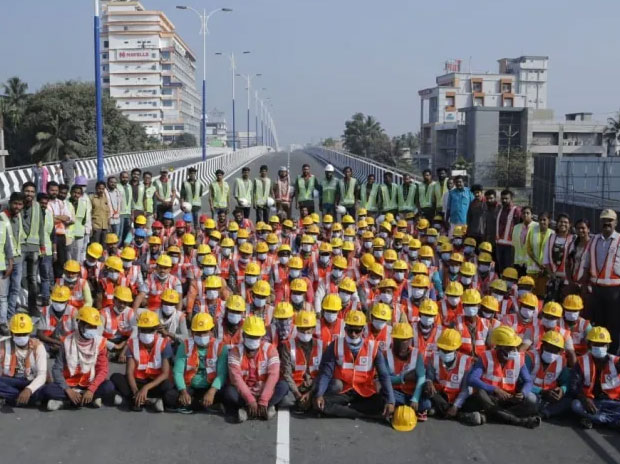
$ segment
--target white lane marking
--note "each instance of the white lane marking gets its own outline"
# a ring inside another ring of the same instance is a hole
[[[289,410],[279,410],[277,414],[277,427],[276,450],[276,464],[290,464],[290,434],[289,430],[290,420]]]

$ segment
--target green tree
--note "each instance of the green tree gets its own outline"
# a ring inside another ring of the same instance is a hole
[[[343,136],[344,147],[351,153],[369,158],[373,158],[373,148],[381,148],[385,146],[384,131],[379,122],[372,116],[366,116],[362,113],[357,113],[352,116],[352,119],[345,122],[345,129]]]
[[[183,133],[178,136],[175,139],[170,145],[171,148],[192,148],[197,146],[197,140],[195,136],[190,133]]]
[[[28,84],[22,81],[17,77],[10,77],[2,86],[3,93],[2,98],[2,110],[4,122],[9,130],[14,131],[19,125],[22,119],[28,96],[27,92]]]
[[[336,141],[331,137],[327,137],[322,143],[323,146],[326,147],[331,148],[335,146],[336,145]]]
[[[620,139],[620,111],[615,118],[609,117],[607,121],[607,126],[604,132],[605,138],[608,144],[608,155],[616,155],[615,150],[617,146]]]
[[[512,187],[524,187],[526,182],[526,177],[528,153],[520,149],[513,149],[509,151],[502,151],[497,154],[495,165],[491,169],[491,173],[496,180],[498,186],[507,188]]]
[[[66,121],[61,121],[57,115],[54,120],[49,123],[45,132],[38,132],[35,137],[36,141],[35,145],[30,149],[30,153],[36,161],[50,162],[61,159],[64,154],[68,154],[71,157],[79,157],[80,152],[84,151],[84,147],[73,139],[71,132],[71,125]]]

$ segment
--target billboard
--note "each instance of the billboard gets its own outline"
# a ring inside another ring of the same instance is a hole
[[[117,61],[150,61],[159,59],[159,51],[152,49],[132,49],[128,50],[116,50],[116,57]]]

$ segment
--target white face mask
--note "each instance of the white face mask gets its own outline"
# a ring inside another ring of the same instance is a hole
[[[278,258],[280,259],[279,260],[280,264],[285,265],[287,265],[289,261],[289,256],[282,256]]]
[[[206,266],[208,267],[203,268],[203,274],[207,276],[213,275],[215,272],[215,267],[211,266]]]
[[[371,285],[373,286],[377,286],[380,282],[380,278],[374,277],[370,277],[368,280]]]
[[[413,299],[418,300],[424,297],[426,290],[421,288],[414,288],[412,291],[412,293]]]
[[[385,293],[381,293],[379,297],[381,302],[388,304],[390,304],[391,303],[393,299],[393,295],[391,294]]]
[[[229,312],[227,315],[227,319],[230,324],[235,325],[239,324],[240,323],[242,318],[242,314],[238,313],[233,313]]]
[[[252,285],[257,282],[258,278],[257,276],[246,276],[245,279],[246,284],[251,285]]]
[[[514,284],[514,282],[510,281],[506,281],[507,287],[509,290],[513,288]]]
[[[387,239],[388,235],[388,234],[389,233],[381,231],[383,232],[379,232],[378,236],[381,238],[386,239]]]
[[[486,319],[493,319],[494,317],[494,312],[490,312],[486,311],[482,310],[484,311],[481,311],[481,316]]]
[[[298,331],[297,334],[297,338],[300,342],[307,343],[311,341],[312,339],[313,334],[311,333],[303,333]]]
[[[262,253],[257,255],[257,259],[261,261],[265,261],[267,259],[267,255],[266,253]]]
[[[341,248],[333,248],[332,253],[334,256],[338,256],[342,255],[342,252]]]
[[[266,304],[266,298],[262,298],[254,297],[254,304],[257,308],[261,308],[265,306]]]
[[[123,264],[123,268],[126,269],[127,269],[131,268],[132,264],[132,262],[130,261],[125,261],[125,260],[121,263]]]
[[[53,302],[51,303],[53,311],[60,314],[63,313],[64,313],[66,307],[66,303],[57,302]]]
[[[445,364],[449,364],[453,362],[456,356],[456,351],[446,352],[439,350],[438,353],[439,357]]]
[[[427,242],[428,244],[432,244],[436,243],[436,237],[432,236],[428,236],[430,237],[427,237]]]
[[[70,277],[65,274],[63,276],[63,280],[68,283],[74,283],[78,280],[78,276]],[[110,275],[110,273],[107,274]]]
[[[361,345],[363,340],[362,340],[361,336],[355,339],[351,338],[349,335],[345,335],[345,339],[348,345],[352,347],[357,347]]]
[[[119,272],[115,271],[108,271],[107,274],[107,276],[110,280],[115,281],[119,278]]]
[[[470,246],[465,246],[464,249],[464,253],[468,255],[469,255],[473,254],[474,250],[474,247]]]
[[[240,245],[246,242],[247,240],[244,238],[239,238],[237,241],[238,244]],[[235,235],[236,237],[236,234],[232,234]]]
[[[459,238],[455,238],[454,240],[453,238],[453,245],[456,247],[460,247],[462,245],[463,241],[463,240]]]
[[[337,319],[338,317],[338,313],[336,312],[332,312],[324,311],[323,315],[326,321],[330,323],[334,323]]]
[[[18,335],[14,335],[12,336],[14,344],[19,347],[24,347],[28,344],[30,337],[29,335],[22,335],[16,336]]]
[[[215,248],[218,244],[218,242],[214,240],[209,240],[209,242],[208,243],[211,248]]]
[[[354,239],[354,237],[350,236],[345,236],[344,239],[344,241],[352,242]]]
[[[386,326],[387,322],[387,321],[380,320],[376,319],[373,319],[372,323],[373,327],[377,330],[381,330]]]
[[[260,344],[261,340],[257,338],[257,339],[244,338],[244,343],[245,347],[249,350],[257,350],[260,346]]]
[[[228,248],[222,248],[221,251],[222,255],[226,257],[229,257],[231,255],[232,251],[232,249],[227,247]]]
[[[476,306],[464,306],[463,311],[465,316],[472,317],[476,316],[478,313],[478,307]]]
[[[300,294],[292,294],[291,297],[291,302],[295,304],[300,304],[304,302],[304,295]]]
[[[522,307],[521,309],[520,307],[520,313],[524,320],[528,321],[532,319],[534,314],[534,309],[530,309],[526,307]]]
[[[413,259],[417,259],[418,255],[418,250],[409,250],[408,255]]]
[[[171,260],[173,264],[178,264],[179,260],[179,257],[177,256],[173,256],[172,258],[171,256]]]
[[[332,277],[335,279],[340,279],[343,275],[343,270],[339,269],[333,269],[332,272]]]
[[[193,339],[196,344],[197,345],[201,347],[208,345],[211,336],[207,335],[201,336],[195,335],[194,334]]]
[[[458,274],[459,270],[460,270],[460,266],[450,265],[449,268],[450,273],[453,274]]]
[[[394,275],[394,279],[399,282],[402,282],[404,279],[404,272],[395,272]]]
[[[243,256],[239,258],[239,261],[244,264],[247,264],[249,261],[249,257],[243,257]]]
[[[564,317],[566,321],[573,322],[578,320],[579,316],[579,312],[577,311],[565,311],[564,313]]]
[[[307,253],[311,252],[312,248],[312,245],[310,244],[303,244],[302,246],[302,250]]]
[[[277,243],[276,245],[271,244],[271,245],[268,246],[269,251],[272,253],[276,251],[278,247]]]
[[[88,328],[90,329],[85,329],[82,334],[82,337],[86,339],[93,339],[97,336],[98,332],[96,328]]]
[[[528,290],[518,289],[517,292],[518,297],[522,297],[524,294],[528,293]]]
[[[351,294],[350,294],[346,292],[339,292],[339,295],[341,299],[342,304],[344,305],[348,304],[351,298]]]
[[[425,265],[428,269],[431,265],[431,260],[426,259],[422,259],[424,260],[421,260],[421,263]]]
[[[478,270],[481,272],[479,273],[488,273],[490,270],[490,266],[486,264],[481,264],[478,266]]]
[[[556,353],[552,353],[544,350],[543,351],[541,355],[541,358],[544,362],[549,364],[555,361],[559,356],[560,355]]]
[[[557,325],[557,321],[556,319],[552,319],[542,318],[542,325],[547,329],[552,329],[556,327]]]
[[[520,355],[519,351],[515,350],[511,350],[507,355],[508,359],[517,361],[515,360],[519,359]]]
[[[593,357],[599,359],[606,357],[607,353],[607,346],[592,346],[590,350]]]
[[[324,229],[329,230],[332,228],[332,224],[331,223],[327,223],[323,225]]]
[[[500,304],[503,301],[504,297],[504,295],[496,293],[493,293],[492,296],[496,299],[497,299]]]
[[[175,312],[176,308],[176,306],[172,305],[162,305],[162,312],[165,316],[169,316],[173,314]]]
[[[442,253],[441,255],[441,259],[446,262],[449,261],[450,257],[450,253]]]
[[[84,263],[87,267],[93,267],[95,266],[97,262],[95,261],[91,261],[88,259],[86,259]]]
[[[381,258],[383,255],[383,251],[381,250],[374,250],[373,253],[374,257],[377,258]]]
[[[301,275],[301,270],[297,269],[291,269],[289,273],[290,280],[291,279],[295,279],[300,277]]]
[[[471,277],[469,277],[461,276],[461,278],[460,280],[463,285],[467,286],[471,284],[473,280]]]
[[[454,307],[458,305],[460,301],[460,297],[456,296],[447,296],[447,301],[450,306]]]
[[[207,290],[206,295],[208,300],[213,300],[217,299],[219,295],[219,292],[220,291],[211,289],[212,290]]]
[[[387,269],[391,269],[389,270],[393,269],[394,264],[395,263],[386,261],[384,264],[384,267]]]
[[[433,325],[436,317],[432,316],[422,315],[420,317],[420,322],[423,327],[431,328]]]
[[[367,249],[371,249],[372,247],[372,241],[365,241],[363,244],[364,248]]]

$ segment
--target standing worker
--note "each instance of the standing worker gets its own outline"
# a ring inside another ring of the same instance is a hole
[[[181,201],[186,202],[191,204],[191,211],[193,218],[194,229],[198,231],[198,220],[202,204],[202,197],[205,192],[205,188],[201,181],[197,179],[197,168],[193,166],[188,169],[188,179],[183,184],[181,190]]]
[[[253,187],[253,183],[249,177],[250,173],[250,168],[246,166],[242,168],[242,178],[235,178],[235,185],[233,195],[237,203],[237,207],[241,208],[243,212],[243,216],[246,220],[249,218],[254,196]]]
[[[329,214],[330,215],[335,216],[336,197],[339,181],[334,178],[334,169],[333,165],[329,164],[325,166],[325,179],[322,180],[319,185],[319,208],[323,215]]]
[[[286,219],[291,219],[291,206],[292,198],[295,192],[294,188],[290,183],[289,173],[287,167],[281,166],[278,171],[278,179],[273,187],[273,196],[275,199],[275,203],[278,214],[284,214]]]
[[[169,177],[169,171],[165,168],[161,167],[159,179],[155,180],[153,183],[155,190],[154,194],[157,201],[157,219],[162,220],[165,213],[167,212],[171,212],[173,203],[176,196],[176,191]]]
[[[271,180],[268,176],[268,169],[267,165],[261,165],[259,170],[260,176],[254,180],[253,192],[254,194],[254,199],[253,203],[256,211],[256,223],[261,222],[259,221],[267,222],[269,217],[269,200],[271,193]],[[288,193],[288,187],[285,192]]]
[[[429,221],[433,220],[434,215],[435,217],[436,201],[435,189],[436,183],[432,179],[432,171],[426,168],[423,172],[423,182],[417,186],[417,204],[422,216]]]
[[[219,168],[216,172],[216,180],[209,185],[209,205],[211,212],[211,216],[214,218],[223,213],[223,214],[227,215],[229,206],[229,184],[224,179],[224,171]]]
[[[366,210],[368,215],[372,217],[376,216],[378,212],[380,199],[379,194],[379,184],[375,183],[375,174],[369,174],[365,183],[360,187],[360,207]]]
[[[302,166],[302,175],[298,176],[295,183],[295,188],[296,206],[298,210],[305,207],[307,208],[309,214],[315,213],[314,190],[318,187],[315,176],[310,173],[310,167],[307,163]]]
[[[354,218],[356,215],[356,205],[359,198],[359,193],[360,189],[357,180],[352,175],[352,168],[348,166],[343,169],[344,178],[340,180],[339,185],[337,199],[337,204],[346,208],[346,213]]]
[[[381,209],[382,214],[392,213],[395,217],[398,210],[398,199],[400,195],[400,186],[394,183],[393,182],[393,174],[390,172],[384,172],[384,182],[381,186],[381,200],[382,204]]]
[[[403,184],[399,187],[398,206],[398,211],[401,218],[404,218],[407,213],[413,213],[417,212],[417,208],[415,202],[417,188],[410,174],[403,174]]]

